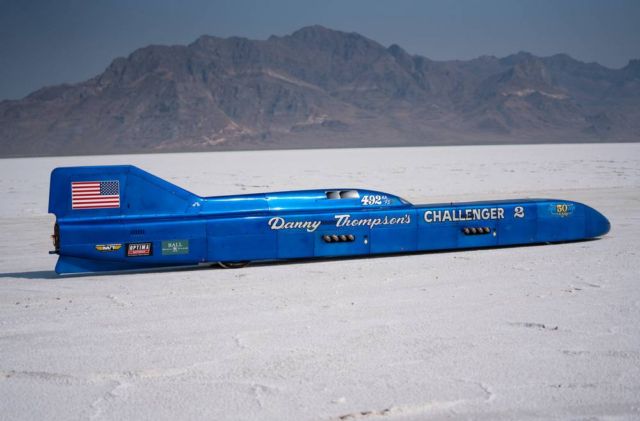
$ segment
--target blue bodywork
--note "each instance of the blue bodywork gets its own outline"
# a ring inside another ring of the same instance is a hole
[[[580,240],[605,235],[610,229],[609,221],[597,211],[583,204],[566,200],[536,199],[414,205],[394,195],[363,189],[328,189],[213,197],[198,196],[133,166],[58,167],[51,174],[49,212],[56,215],[54,243],[59,258],[55,269],[57,273],[75,273],[125,270],[169,266],[192,265],[208,262],[238,262],[381,254],[450,249],[461,249]],[[72,183],[102,182],[117,191],[116,207],[77,208],[77,192],[72,192]]]

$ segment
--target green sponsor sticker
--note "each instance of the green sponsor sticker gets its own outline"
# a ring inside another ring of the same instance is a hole
[[[172,240],[168,241],[162,241],[162,255],[180,255],[189,253],[189,240]]]

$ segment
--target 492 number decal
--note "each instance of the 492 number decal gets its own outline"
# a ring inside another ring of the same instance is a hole
[[[366,206],[377,205],[387,205],[391,203],[391,200],[385,195],[363,195],[361,199],[361,201],[362,205]]]

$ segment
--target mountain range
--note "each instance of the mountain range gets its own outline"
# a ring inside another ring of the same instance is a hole
[[[541,58],[523,51],[503,58],[484,56],[470,60],[437,61],[411,54],[396,44],[386,47],[357,33],[348,33],[312,25],[285,36],[272,36],[266,40],[202,36],[189,45],[149,46],[137,50],[125,58],[116,58],[103,73],[84,82],[42,88],[19,100],[0,101],[0,156],[21,156],[285,148],[389,146],[459,144],[640,141],[640,60],[632,60],[622,69],[611,69],[596,63],[585,63],[564,54]]]

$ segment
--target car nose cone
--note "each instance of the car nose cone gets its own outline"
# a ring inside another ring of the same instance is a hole
[[[587,237],[595,237],[602,236],[606,234],[610,231],[611,225],[609,221],[606,217],[596,210],[587,206]]]

